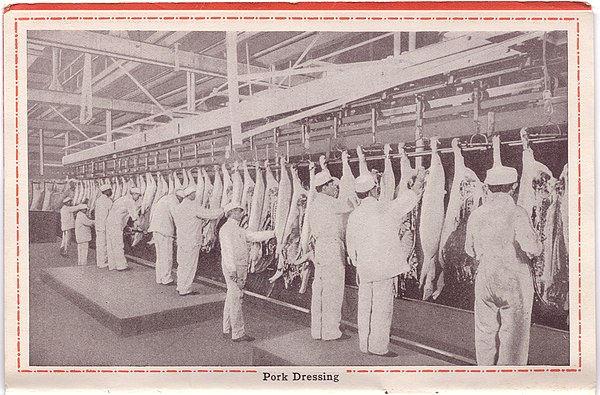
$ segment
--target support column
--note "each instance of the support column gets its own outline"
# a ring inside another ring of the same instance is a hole
[[[401,53],[401,32],[395,32],[393,35],[393,56],[395,57],[400,55]]]
[[[40,129],[39,134],[39,172],[42,177],[44,174],[44,133],[43,129]]]
[[[238,74],[237,47],[237,32],[233,31],[226,31],[227,55],[227,72],[228,82],[229,108],[231,125],[232,145],[242,145],[241,125],[239,115],[239,97]]]
[[[111,110],[106,110],[105,113],[106,136],[106,141],[109,142],[113,141],[113,136],[112,119],[112,115]]]
[[[416,32],[409,32],[408,35],[408,51],[412,51],[416,49]]]
[[[64,137],[64,146],[65,148],[70,146],[71,145],[70,138],[70,132],[66,131],[65,130]],[[67,155],[71,152],[67,149],[64,150],[64,155]]]
[[[195,73],[188,71],[186,75],[187,77],[187,86],[186,90],[187,94],[187,111],[194,112],[195,110],[196,90],[195,92],[196,84]]]

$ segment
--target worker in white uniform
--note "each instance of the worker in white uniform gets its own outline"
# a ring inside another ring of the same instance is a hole
[[[70,246],[73,235],[73,231],[75,227],[75,214],[83,205],[72,206],[72,197],[66,197],[63,201],[63,205],[60,211],[61,225],[62,237],[60,249],[60,254],[65,257],[69,256],[68,255],[68,250]]]
[[[347,226],[346,239],[348,254],[352,264],[356,266],[358,279],[358,329],[360,350],[365,353],[388,357],[396,357],[396,353],[389,351],[389,341],[393,311],[394,288],[394,278],[400,274],[407,272],[409,268],[407,262],[399,262],[399,258],[402,254],[400,243],[398,243],[398,233],[404,216],[417,205],[423,188],[424,170],[420,169],[411,190],[407,190],[392,201],[378,201],[380,190],[372,174],[360,175],[356,180],[355,188],[360,203],[350,215]]]
[[[193,281],[195,277],[198,263],[198,259],[202,241],[202,230],[205,220],[214,220],[220,218],[223,214],[223,209],[210,209],[202,207],[195,199],[196,194],[196,190],[194,186],[189,186],[183,190],[184,197],[182,202],[173,209],[173,216],[176,228],[177,252],[177,290],[180,296],[193,295],[197,294],[192,288]]]
[[[531,318],[534,291],[532,279],[528,262],[529,258],[541,254],[542,246],[525,209],[515,204],[512,194],[517,185],[517,172],[513,167],[497,166],[487,171],[485,182],[492,195],[470,215],[467,225],[465,248],[466,253],[477,260],[478,266],[475,282],[475,334],[476,356],[478,365],[526,365],[528,360]]]
[[[248,261],[249,255],[248,242],[260,242],[268,240],[275,236],[274,231],[264,231],[254,232],[241,228],[239,224],[244,215],[244,210],[239,202],[232,202],[225,206],[227,221],[220,229],[219,234],[223,274],[226,282],[227,292],[224,306],[223,321],[223,337],[227,338],[231,337],[234,342],[253,341],[254,338],[246,334],[242,310],[243,293],[248,269]]]
[[[148,231],[153,233],[153,238],[156,251],[155,278],[157,284],[166,285],[173,285],[174,281],[172,276],[173,258],[173,246],[175,238],[175,223],[173,217],[173,210],[183,201],[184,193],[182,189],[177,189],[174,194],[168,194],[160,198],[152,209]]]
[[[345,236],[345,227],[348,216],[354,207],[348,202],[343,202],[337,199],[339,192],[338,184],[328,171],[322,171],[315,176],[316,195],[310,205],[307,213],[308,217],[309,234],[314,241],[314,257],[313,262],[315,270],[312,286],[311,313],[311,335],[313,339],[332,340],[343,340],[351,337],[340,330],[341,316],[345,285],[345,265],[346,259]]]
[[[100,186],[100,194],[94,203],[95,207],[94,209],[95,231],[96,239],[95,243],[96,247],[96,261],[97,267],[102,268],[108,267],[107,241],[106,230],[106,222],[110,209],[112,206],[113,202],[111,198],[112,194],[112,187],[108,184],[104,184]]]
[[[132,187],[127,195],[121,197],[114,201],[107,218],[106,223],[107,248],[108,254],[108,262],[109,270],[123,271],[129,269],[125,256],[123,238],[123,231],[130,217],[135,223],[139,217],[139,208],[136,203],[140,197],[140,189],[136,187]]]
[[[94,226],[94,220],[90,219],[87,214],[88,212],[88,205],[83,205],[77,213],[75,221],[75,235],[78,252],[78,265],[87,265],[88,261],[89,242],[91,241],[92,237],[91,227]]]

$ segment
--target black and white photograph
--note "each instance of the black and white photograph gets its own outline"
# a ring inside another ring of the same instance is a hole
[[[558,17],[564,24],[511,25],[455,24],[450,28],[431,23],[360,25],[353,29],[330,27],[311,29],[305,24],[231,26],[183,20],[181,27],[169,20],[120,23],[114,15],[104,29],[99,17],[63,19],[64,28],[50,28],[51,18],[35,29],[33,16],[18,34],[18,93],[17,156],[17,224],[17,240],[27,253],[17,252],[17,322],[26,316],[18,331],[18,372],[90,371],[157,372],[240,372],[255,385],[290,383],[332,385],[382,372],[419,372],[496,372],[535,372],[582,373],[582,270],[593,275],[593,246],[582,240],[582,188],[593,179],[582,181],[582,163],[593,159],[593,145],[582,155],[582,138],[593,142],[593,130],[582,131],[580,43],[580,26]],[[583,204],[593,228],[593,187],[587,191],[592,201]],[[591,266],[582,269],[582,245],[591,253]],[[593,313],[593,288],[583,293]]]

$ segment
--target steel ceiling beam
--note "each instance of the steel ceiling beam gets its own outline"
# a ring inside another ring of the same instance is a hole
[[[94,103],[94,108],[98,109],[111,110],[121,112],[144,114],[153,114],[161,111],[158,107],[152,104],[100,97],[95,96],[93,99]],[[56,105],[62,105],[79,107],[81,103],[80,94],[29,88],[27,93],[29,102],[37,102]]]
[[[63,122],[46,120],[30,119],[27,122],[29,129],[40,129],[57,131],[61,131],[63,132],[71,129],[71,126]],[[91,125],[75,124],[77,128],[86,133],[91,134],[95,134],[102,133],[106,130],[103,126]]]
[[[88,31],[57,31],[30,31],[28,37],[28,43],[47,45],[64,48],[138,62],[156,65],[219,77],[226,78],[227,62],[222,59],[180,50],[176,50],[162,46]],[[246,65],[238,63],[238,73],[246,70]],[[266,71],[262,67],[252,66],[252,72]]]

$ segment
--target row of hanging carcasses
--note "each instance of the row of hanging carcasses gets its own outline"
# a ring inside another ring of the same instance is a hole
[[[268,269],[276,270],[270,280],[275,281],[282,276],[286,287],[297,277],[301,278],[300,293],[306,289],[310,266],[306,260],[312,247],[305,214],[315,194],[313,182],[316,167],[310,164],[310,184],[308,191],[302,184],[295,166],[289,167],[283,157],[279,161],[279,181],[271,168],[254,165],[254,180],[246,163],[235,162],[230,170],[225,164],[215,165],[212,179],[205,169],[184,169],[154,176],[148,173],[127,179],[120,177],[94,181],[88,180],[79,181],[74,193],[74,204],[87,200],[92,208],[101,183],[111,183],[115,200],[128,193],[133,186],[141,188],[140,211],[140,227],[147,230],[152,207],[163,196],[190,185],[196,187],[196,201],[204,207],[219,208],[233,201],[240,202],[248,213],[242,225],[250,230],[274,230],[276,238],[268,242],[254,243],[250,246],[250,273],[260,273]],[[453,140],[454,174],[447,206],[445,203],[445,173],[437,149],[437,139],[431,138],[432,155],[424,190],[420,204],[404,218],[399,235],[403,253],[397,260],[409,262],[411,270],[405,277],[418,282],[423,299],[438,299],[446,284],[472,283],[477,264],[464,253],[466,225],[470,213],[485,201],[487,193],[484,185],[474,172],[465,166],[458,139]],[[557,180],[548,168],[534,159],[530,147],[523,151],[523,170],[520,182],[518,204],[526,209],[544,246],[544,253],[533,261],[537,293],[542,301],[562,309],[568,309],[568,232],[567,165]],[[416,173],[401,144],[398,148],[400,156],[400,181],[396,182],[390,156],[391,148],[386,144],[384,167],[380,183],[381,191],[380,200],[392,200],[409,188]],[[342,153],[342,170],[339,199],[358,203],[354,188],[354,175],[350,167],[348,153]],[[203,228],[202,251],[209,252],[217,240],[217,221],[206,221]],[[499,136],[493,139],[494,165],[501,165]],[[361,175],[370,172],[364,155],[358,146],[359,170]],[[328,171],[325,158],[321,156],[320,169]],[[135,246],[143,237],[139,232],[133,242]]]
[[[34,211],[59,211],[62,206],[64,198],[72,194],[71,187],[67,181],[31,181],[29,187],[29,210]]]

